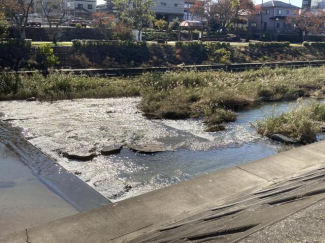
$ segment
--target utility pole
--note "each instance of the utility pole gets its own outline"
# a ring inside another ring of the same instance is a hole
[[[262,40],[262,32],[263,18],[263,0],[262,1],[260,13],[261,18],[260,21],[260,38],[258,39]]]

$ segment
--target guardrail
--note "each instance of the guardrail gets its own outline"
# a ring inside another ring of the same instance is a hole
[[[257,63],[249,63],[229,64],[207,65],[192,65],[169,67],[152,67],[144,68],[140,67],[138,68],[117,68],[95,69],[60,69],[53,71],[65,74],[83,75],[94,76],[129,76],[140,75],[147,72],[154,73],[164,73],[170,71],[178,71],[195,70],[200,72],[209,71],[216,71],[220,70],[227,71],[242,71],[262,68],[263,67],[271,67],[269,68],[284,67],[297,68],[311,66],[316,67],[325,65],[325,60],[317,60],[313,61],[303,61],[281,62]],[[36,71],[22,71],[10,72],[8,73],[25,74],[30,75],[37,72],[40,72],[46,75],[51,71],[45,70],[38,70]]]

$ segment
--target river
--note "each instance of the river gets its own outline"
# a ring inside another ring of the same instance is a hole
[[[84,99],[57,101],[52,103],[44,102],[8,101],[0,103],[0,120],[9,122],[15,127],[19,127],[28,141],[58,162],[62,166],[79,177],[100,193],[112,201],[118,201],[164,187],[181,181],[190,179],[201,175],[247,162],[270,156],[278,152],[282,145],[259,135],[252,126],[255,121],[273,113],[287,112],[295,106],[298,102],[287,102],[269,103],[244,111],[238,112],[238,119],[226,125],[226,130],[216,133],[210,133],[204,132],[205,126],[200,119],[174,120],[147,120],[137,108],[141,98],[119,98],[117,99]],[[125,146],[119,154],[112,156],[98,156],[90,161],[84,162],[68,159],[62,156],[62,151],[100,151],[103,147],[114,143],[135,144],[141,144],[148,143],[163,146],[168,151],[147,155],[134,153]],[[319,139],[324,138],[320,134]]]

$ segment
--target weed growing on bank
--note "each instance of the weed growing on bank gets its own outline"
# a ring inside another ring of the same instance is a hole
[[[240,73],[218,72],[210,72],[200,73],[193,71],[177,73],[173,72],[161,75],[153,74],[146,74],[138,78],[140,84],[145,86],[141,93],[143,98],[140,107],[148,117],[174,119],[181,119],[191,117],[203,117],[207,123],[213,124],[236,120],[235,111],[265,101],[272,101],[293,100],[300,97],[313,95],[316,90],[323,94],[322,88],[325,87],[325,79],[324,75],[325,67],[319,68],[306,68],[298,69],[278,68],[273,70],[268,68],[264,68],[256,71],[248,71]]]
[[[264,136],[270,137],[275,134],[279,134],[284,135],[301,143],[310,143],[316,141],[316,135],[322,130],[321,127],[325,120],[325,104],[315,103],[310,103],[310,104],[299,106],[287,113],[284,113],[280,115],[273,115],[266,118],[256,123],[256,128],[258,132]]]
[[[0,75],[0,100],[19,99],[26,99],[31,97],[35,97],[40,100],[53,100],[79,98],[103,98],[140,96],[140,89],[137,80],[125,78],[126,79],[109,78],[78,76],[55,73],[45,76],[39,73],[36,73],[30,76],[25,75],[5,74]]]

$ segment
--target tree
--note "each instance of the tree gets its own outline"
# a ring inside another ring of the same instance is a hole
[[[26,39],[26,28],[28,19],[28,15],[32,9],[33,3],[34,5],[34,0],[0,0],[0,8],[4,10],[5,15],[13,20],[15,26],[18,30],[20,35],[20,39],[22,40]]]
[[[324,27],[323,25],[325,21],[325,12],[321,10],[315,13],[310,11],[305,10],[300,13],[300,15],[297,11],[294,17],[290,17],[286,19],[286,23],[289,24],[295,24],[296,28],[300,33],[302,36],[304,31],[306,33],[318,34],[322,33],[324,31]]]
[[[217,17],[217,19],[224,32],[228,26],[233,22],[234,16],[234,4],[232,4],[232,0],[220,0],[214,4],[214,10]]]
[[[153,5],[153,0],[113,0],[112,2],[114,6],[115,14],[118,19],[124,23],[129,23],[131,26],[139,31],[138,35],[138,39],[140,39],[141,33],[144,27],[148,25],[154,21],[155,17],[155,13],[151,8]]]
[[[169,23],[169,30],[178,30],[179,28],[180,22],[178,18],[174,18],[176,19],[173,19],[173,21]]]
[[[52,1],[48,0],[44,0],[46,1],[41,1],[41,4],[44,16],[45,16],[49,24],[51,38],[54,44],[56,44],[57,43],[60,32],[59,26],[63,23],[65,19],[64,19],[67,13],[67,9],[65,5],[65,1],[63,0],[56,0]]]
[[[114,22],[114,16],[106,12],[99,12],[93,14],[93,27],[97,28],[99,31],[104,37],[107,41],[111,36],[111,32],[113,28]]]
[[[215,10],[216,10],[215,5],[211,0],[196,0],[195,3],[190,9],[191,14],[197,19],[202,22],[206,22],[207,36],[209,37],[212,25],[217,16]]]
[[[6,36],[7,35],[8,27],[9,29],[9,24],[5,17],[5,14],[2,12],[0,12],[0,37],[2,38]]]
[[[234,21],[236,35],[238,34],[237,32],[238,28],[238,24],[243,18],[243,16],[249,16],[249,15],[253,10],[254,12],[254,3],[251,1],[253,0],[233,0],[231,1],[233,13],[233,23]]]
[[[167,21],[166,21],[162,19],[155,21],[154,25],[161,31],[165,29],[166,29],[167,25],[168,25]]]

